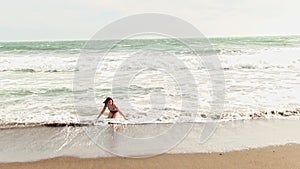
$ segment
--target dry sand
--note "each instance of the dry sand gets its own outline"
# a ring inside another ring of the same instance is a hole
[[[134,158],[122,158],[118,157],[110,158],[84,159],[69,157],[62,157],[34,162],[18,163],[4,163],[0,164],[0,169],[103,169],[118,169],[122,168],[135,169],[147,169],[151,168],[164,169],[183,169],[189,168],[198,169],[300,169],[300,145],[294,145],[279,146],[232,152],[225,153],[197,154],[166,154],[148,158],[132,159]]]

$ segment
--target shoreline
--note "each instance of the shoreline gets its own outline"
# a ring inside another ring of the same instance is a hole
[[[254,121],[236,121],[219,123],[217,128],[207,141],[203,143],[199,142],[205,125],[203,124],[194,124],[192,128],[182,140],[176,140],[171,144],[160,144],[167,140],[174,139],[174,134],[179,134],[177,130],[170,130],[170,125],[166,124],[144,125],[140,126],[130,125],[126,126],[116,133],[109,128],[101,126],[73,127],[42,127],[2,130],[0,133],[0,144],[2,148],[0,151],[0,162],[2,163],[34,161],[59,157],[100,158],[113,157],[112,153],[116,154],[120,154],[124,156],[139,157],[147,155],[153,155],[166,152],[169,154],[214,153],[224,153],[273,146],[281,146],[289,144],[300,144],[300,136],[296,131],[300,126],[299,120],[256,120]],[[138,147],[133,142],[133,138],[128,142],[127,137],[136,138],[147,138],[153,136],[157,138],[158,134],[167,132],[176,132],[168,135],[154,144],[148,141],[146,146]],[[95,141],[101,144],[95,144]]]
[[[288,144],[283,146],[271,146],[263,148],[257,148],[246,150],[236,151],[221,153],[202,153],[180,154],[164,154],[152,157],[144,158],[133,158],[117,157],[95,158],[60,157],[32,162],[22,162],[0,163],[0,168],[11,169],[33,169],[37,168],[52,169],[70,168],[75,169],[84,168],[88,169],[97,168],[130,168],[134,169],[137,168],[141,169],[146,168],[161,168],[172,169],[187,168],[216,169],[225,168],[232,169],[236,168],[251,169],[257,168],[272,169],[280,169],[284,168],[297,169],[300,167],[300,144]]]

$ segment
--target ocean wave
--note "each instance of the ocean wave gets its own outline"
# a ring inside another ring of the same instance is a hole
[[[0,58],[0,72],[25,72],[29,73],[42,72],[72,72],[77,71],[76,66],[77,57],[70,55],[72,56],[66,55],[68,56],[38,55],[24,55],[20,56],[10,55],[1,55]]]
[[[270,111],[263,111],[252,113],[247,113],[243,112],[237,113],[238,112],[230,113],[224,113],[219,115],[217,114],[210,114],[200,113],[198,118],[182,118],[186,120],[176,120],[160,118],[156,120],[148,122],[140,121],[140,122],[134,119],[127,121],[111,119],[102,119],[97,122],[92,118],[85,118],[85,120],[75,120],[69,121],[71,120],[47,121],[30,122],[22,121],[3,121],[2,122],[0,118],[0,129],[22,128],[35,127],[80,127],[96,125],[118,124],[127,125],[140,125],[159,124],[182,123],[202,123],[219,122],[241,120],[246,120],[269,119],[300,119],[300,108],[292,110],[278,111],[274,110]]]
[[[79,53],[81,49],[85,42],[86,41],[39,41],[41,42],[35,41],[37,42],[31,41],[33,42],[1,42],[0,45],[0,52],[3,53],[25,54],[31,53],[68,53],[72,54]]]
[[[289,110],[276,110],[266,111],[250,112],[252,113],[246,112],[238,112],[224,113],[220,115],[216,116],[215,115],[216,119],[226,119],[235,120],[254,119],[283,119],[296,118],[300,118],[300,108],[295,108],[297,109]]]
[[[285,70],[289,68],[289,69],[293,68],[296,69],[297,67],[290,66],[284,67],[286,66],[281,66],[273,65],[275,66],[265,65],[243,64],[238,64],[236,65],[225,65],[221,68],[224,70],[252,70],[252,69],[255,70],[259,70],[276,69],[280,69]],[[205,69],[204,67],[203,69]]]
[[[10,69],[0,69],[0,72],[17,72],[32,73],[37,73],[42,72],[49,73],[64,72],[75,72],[80,70],[78,69],[71,68],[69,69],[41,69],[37,68],[39,69],[29,68],[25,68],[17,69],[19,68],[14,69],[8,68]]]
[[[269,65],[263,65],[247,64],[243,64],[229,65],[223,64],[221,68],[217,70],[256,70],[279,69],[285,70],[288,69],[297,69],[299,68],[294,66],[288,65],[289,66]],[[0,72],[11,72],[30,73],[47,73],[72,72],[77,72],[81,69],[77,68],[71,67],[70,68],[60,69],[42,68],[44,69],[38,68],[10,68],[0,69]],[[127,66],[129,67],[125,70],[128,71],[135,70],[141,68],[139,67],[131,67]],[[201,67],[199,67],[198,70],[205,70],[209,69],[203,66]],[[188,67],[183,67],[181,68],[177,68],[182,70],[189,69]]]
[[[73,91],[74,90],[67,88],[63,87],[61,88],[53,88],[48,89],[44,88],[36,89],[18,89],[4,90],[0,90],[0,96],[18,96],[35,95],[52,95],[68,93],[72,93]]]
[[[300,48],[292,48],[294,49],[288,48],[290,49],[270,50],[265,50],[255,54],[244,54],[239,56],[229,55],[220,55],[221,63],[224,70],[239,69],[272,69],[293,70],[298,70],[300,65],[300,61],[298,57],[300,53]]]
[[[87,123],[69,122],[35,122],[37,123],[32,122],[28,123],[24,122],[7,122],[5,123],[0,123],[0,129],[6,129],[21,128],[38,127],[81,127],[91,125],[93,125],[93,123]]]
[[[80,53],[81,49],[96,50],[110,49],[115,44],[114,51],[134,51],[146,48],[151,47],[155,49],[166,49],[169,51],[173,51],[177,53],[185,53],[182,48],[187,48],[180,41],[172,39],[136,39],[134,40],[122,40],[121,43],[117,43],[118,41],[107,40],[105,41],[54,41],[10,42],[0,42],[0,53],[14,53],[18,54],[31,53],[68,53],[72,54],[76,53]],[[229,54],[233,54],[231,55],[253,52],[257,50],[273,48],[298,47],[300,46],[300,36],[271,36],[269,37],[247,37],[225,38],[210,38],[208,42],[212,44],[208,48],[207,45],[208,41],[200,38],[186,39],[183,41],[186,43],[197,52],[211,54],[209,53]],[[212,47],[216,50],[211,49]]]

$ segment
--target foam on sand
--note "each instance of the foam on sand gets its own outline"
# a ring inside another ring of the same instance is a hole
[[[86,131],[89,131],[89,134],[95,134],[100,140],[104,140],[119,132],[128,137],[140,138],[144,138],[152,137],[167,131],[174,124],[148,124],[146,125],[120,125],[119,130],[113,130],[112,126],[88,126],[76,127],[72,126],[64,127],[46,127],[18,128],[1,130],[0,135],[0,156],[1,162],[8,162],[33,161],[42,159],[46,159],[63,156],[69,156],[85,158],[107,157],[116,156],[98,146],[88,137]],[[300,144],[300,134],[296,132],[300,125],[299,120],[285,120],[274,119],[270,120],[254,120],[238,121],[220,122],[218,128],[209,140],[203,144],[199,143],[200,135],[205,123],[195,123],[194,126],[182,142],[178,142],[178,144],[167,153],[175,154],[182,153],[200,153],[225,152],[278,145],[284,145],[290,143]],[[149,148],[149,152],[155,148],[159,147],[159,143],[152,145],[155,147],[146,147],[145,151],[141,152],[131,152],[137,155],[144,155]],[[117,144],[111,144],[112,148],[118,147],[118,140],[114,140]],[[127,146],[128,151],[132,150],[135,145]],[[99,132],[100,130],[105,132]]]

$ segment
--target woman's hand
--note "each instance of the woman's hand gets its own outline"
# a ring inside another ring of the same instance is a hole
[[[99,114],[95,121],[96,122],[97,122],[101,115]]]
[[[103,108],[101,111],[95,121],[96,123],[100,117],[104,112],[105,111],[107,106],[105,104]]]

